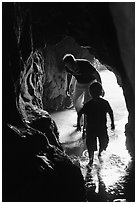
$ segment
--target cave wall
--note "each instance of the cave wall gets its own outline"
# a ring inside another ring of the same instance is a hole
[[[126,143],[128,150],[134,159],[135,153],[135,4],[133,3],[123,3],[125,4],[118,2],[120,3],[113,3],[109,5],[114,24],[115,25],[117,41],[118,41],[119,55],[120,57],[119,64],[116,68],[119,72],[122,79],[122,84],[123,92],[129,114],[128,118],[128,122],[125,127]]]
[[[31,37],[30,26],[27,26],[29,22],[19,18],[20,12],[17,14],[15,11],[15,3],[3,3],[3,45],[2,49],[3,53],[3,70],[2,74],[3,80],[3,108],[2,139],[2,199],[3,202],[75,202],[86,201],[86,195],[83,177],[80,170],[65,153],[59,141],[59,136],[57,126],[48,113],[42,109],[41,99],[43,91],[42,87],[44,78],[43,77],[43,58],[42,54],[31,41]],[[24,39],[26,44],[22,43]]]

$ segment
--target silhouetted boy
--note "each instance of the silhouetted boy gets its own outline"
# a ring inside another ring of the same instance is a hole
[[[99,144],[99,152],[98,156],[101,156],[101,152],[104,150],[106,150],[108,143],[109,140],[107,132],[107,124],[106,126],[107,120],[107,113],[109,114],[111,121],[111,128],[112,130],[115,129],[114,122],[113,111],[108,101],[104,100],[101,96],[102,96],[102,86],[100,83],[96,82],[95,82],[89,87],[89,91],[92,97],[92,99],[88,101],[88,102],[84,104],[83,108],[79,111],[78,115],[77,124],[77,130],[80,130],[81,132],[80,119],[83,113],[84,114],[87,116],[86,139],[86,144],[89,156],[89,165],[91,165],[93,163],[94,151],[97,151],[97,138],[98,136]]]

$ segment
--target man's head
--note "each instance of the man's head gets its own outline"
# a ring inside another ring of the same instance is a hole
[[[71,54],[66,54],[63,58],[64,63],[67,68],[72,71],[74,71],[75,68],[74,68],[76,61],[73,55]]]
[[[94,99],[96,97],[102,96],[103,91],[101,83],[97,82],[95,82],[91,84],[89,88],[89,91],[91,95]]]

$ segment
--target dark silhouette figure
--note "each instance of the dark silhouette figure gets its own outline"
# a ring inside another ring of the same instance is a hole
[[[83,108],[79,111],[78,115],[77,124],[77,130],[80,130],[81,132],[80,119],[83,113],[84,114],[87,116],[86,139],[86,144],[89,156],[89,166],[92,165],[93,161],[94,153],[97,149],[97,138],[98,136],[99,144],[99,152],[98,156],[100,157],[101,156],[101,152],[107,148],[108,142],[109,140],[107,132],[107,124],[106,126],[107,120],[107,116],[106,118],[107,113],[109,114],[111,121],[111,128],[112,130],[115,129],[113,113],[112,107],[111,109],[109,102],[100,97],[102,94],[102,86],[100,83],[96,82],[95,82],[90,86],[89,90],[91,95],[92,95],[92,99],[85,104],[84,104]]]

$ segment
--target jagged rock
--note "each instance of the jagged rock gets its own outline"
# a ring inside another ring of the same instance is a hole
[[[4,7],[4,15],[5,20],[4,29],[5,36],[4,39],[5,44],[4,51],[4,75],[5,79],[3,84],[5,89],[4,93],[3,132],[3,187],[2,196],[3,201],[12,202],[30,201],[35,202],[58,201],[85,201],[86,199],[84,183],[83,177],[79,168],[75,165],[72,162],[64,152],[62,147],[59,142],[58,131],[55,123],[52,119],[47,111],[42,110],[43,78],[43,60],[41,52],[37,50],[28,54],[21,55],[21,51],[18,46],[14,28],[14,24],[17,19],[13,19],[14,13],[14,4],[6,4]],[[7,8],[10,12],[5,16],[5,12]],[[11,16],[7,18],[8,14]],[[25,56],[23,59],[20,57]],[[13,47],[14,53],[12,50]]]
[[[6,143],[6,160],[3,164],[5,170],[3,174],[3,178],[5,182],[3,186],[3,201],[10,202],[59,202],[86,201],[86,196],[84,186],[84,181],[79,168],[75,166],[63,151],[59,150],[56,146],[50,145],[45,135],[38,131],[29,127],[27,128],[21,127],[19,128],[9,124],[9,126],[6,130],[6,134],[4,140]]]

